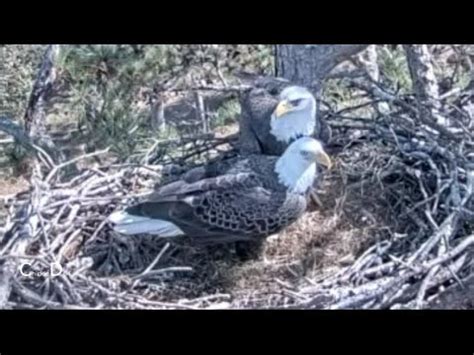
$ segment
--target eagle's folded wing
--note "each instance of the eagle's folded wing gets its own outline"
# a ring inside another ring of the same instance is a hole
[[[269,208],[273,195],[272,191],[265,188],[260,177],[254,174],[241,173],[226,175],[214,178],[205,179],[194,183],[187,183],[181,180],[162,187],[149,196],[147,201],[128,208],[127,213],[132,216],[165,221],[176,226],[186,234],[198,237],[221,237],[231,235],[238,235],[242,236],[265,233],[275,222],[273,209]]]

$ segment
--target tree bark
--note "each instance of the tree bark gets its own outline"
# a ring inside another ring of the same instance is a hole
[[[65,160],[65,155],[56,146],[47,132],[46,123],[47,106],[52,95],[56,77],[55,61],[59,50],[59,45],[49,45],[45,52],[42,63],[32,89],[24,117],[24,123],[23,127],[14,122],[10,117],[0,117],[0,130],[14,137],[15,141],[19,144],[18,148],[24,148],[28,154],[25,158],[22,153],[21,161],[18,165],[18,171],[22,174],[30,175],[32,166],[31,158],[37,158],[40,151],[48,155],[49,165],[61,163]],[[72,164],[66,168],[67,173],[76,171],[76,166]]]
[[[59,49],[58,45],[49,45],[46,50],[43,60],[32,90],[24,118],[25,130],[28,135],[33,138],[45,135],[46,131],[46,108],[56,76],[56,71],[54,66],[55,58]]]
[[[378,60],[377,45],[369,45],[366,50],[362,52],[358,55],[354,57],[354,61],[358,66],[362,68],[371,81],[369,85],[375,90],[377,90],[377,84],[380,79],[380,69],[378,64]],[[372,105],[375,111],[374,116],[378,116],[378,113],[387,114],[390,110],[389,105],[385,102],[379,102]]]
[[[439,126],[448,126],[449,124],[447,119],[440,114],[439,88],[432,63],[431,53],[430,53],[427,45],[404,45],[404,49],[406,53],[407,61],[413,84],[412,84],[415,95],[419,104],[420,114],[427,116],[434,120]]]
[[[53,88],[56,78],[56,72],[55,63],[59,50],[59,45],[49,45],[46,50],[44,55],[43,60],[33,87],[25,114],[24,121],[25,132],[30,138],[34,142],[44,149],[57,164],[65,160],[64,154],[60,152],[47,132],[46,127],[46,112],[49,100],[52,94]]]
[[[377,61],[378,57],[376,45],[369,45],[366,50],[362,52],[357,56],[357,60],[365,69],[370,78],[375,82],[378,82],[380,78],[380,72],[379,67]]]
[[[314,89],[319,89],[320,83],[332,69],[339,64],[365,49],[368,45],[276,45],[276,76],[285,78],[295,83]]]

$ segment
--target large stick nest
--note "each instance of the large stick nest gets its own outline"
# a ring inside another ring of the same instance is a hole
[[[444,112],[453,122],[451,127],[439,127],[407,101],[370,87],[366,92],[390,102],[396,109],[368,120],[350,118],[346,112],[326,112],[327,121],[334,131],[330,148],[336,160],[336,167],[325,175],[320,185],[322,205],[278,236],[269,238],[258,260],[240,261],[233,246],[222,245],[206,246],[195,245],[192,240],[164,240],[149,236],[125,237],[114,233],[106,223],[106,217],[121,204],[131,203],[155,185],[177,177],[194,159],[214,151],[232,139],[201,137],[193,143],[188,140],[157,142],[136,161],[121,164],[86,167],[73,177],[62,174],[69,163],[54,166],[47,158],[36,164],[30,189],[7,200],[9,215],[1,241],[0,254],[2,273],[0,280],[0,305],[11,308],[193,308],[286,307],[309,308],[427,308],[446,288],[461,287],[472,274],[474,163],[473,121],[458,105]],[[63,271],[58,275],[50,275],[52,264],[58,270],[58,263]],[[324,262],[332,252],[334,261]],[[177,153],[172,146],[178,146],[182,149]]]

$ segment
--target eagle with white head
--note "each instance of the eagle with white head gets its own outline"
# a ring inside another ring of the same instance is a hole
[[[270,133],[279,141],[288,144],[293,140],[303,136],[312,136],[315,130],[316,118],[316,101],[311,92],[305,88],[297,86],[291,86],[284,89],[280,94],[280,101],[272,114],[270,124],[271,128]]]
[[[292,85],[284,88],[276,95],[263,88],[256,88],[243,95],[241,101],[242,112],[240,118],[240,136],[239,149],[242,154],[252,154],[281,155],[292,141],[303,136],[318,137],[317,129],[320,125],[317,120],[316,113],[316,100],[312,93],[304,87]]]
[[[236,158],[210,164],[201,168],[206,171],[201,173],[201,178],[193,181],[182,179],[159,188],[148,196],[145,201],[112,214],[108,219],[116,231],[126,235],[147,233],[165,237],[173,237],[186,235],[202,241],[226,242],[244,240],[260,240],[283,229],[298,219],[306,210],[307,196],[316,176],[317,164],[322,164],[330,168],[331,161],[319,141],[309,137],[302,137],[292,142],[281,156],[250,155],[244,158]]]

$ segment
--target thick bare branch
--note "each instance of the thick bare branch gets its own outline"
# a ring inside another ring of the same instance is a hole
[[[25,149],[33,152],[34,148],[33,147],[34,143],[22,127],[11,119],[5,116],[0,116],[0,131],[2,131],[13,137],[17,143],[21,145]]]

